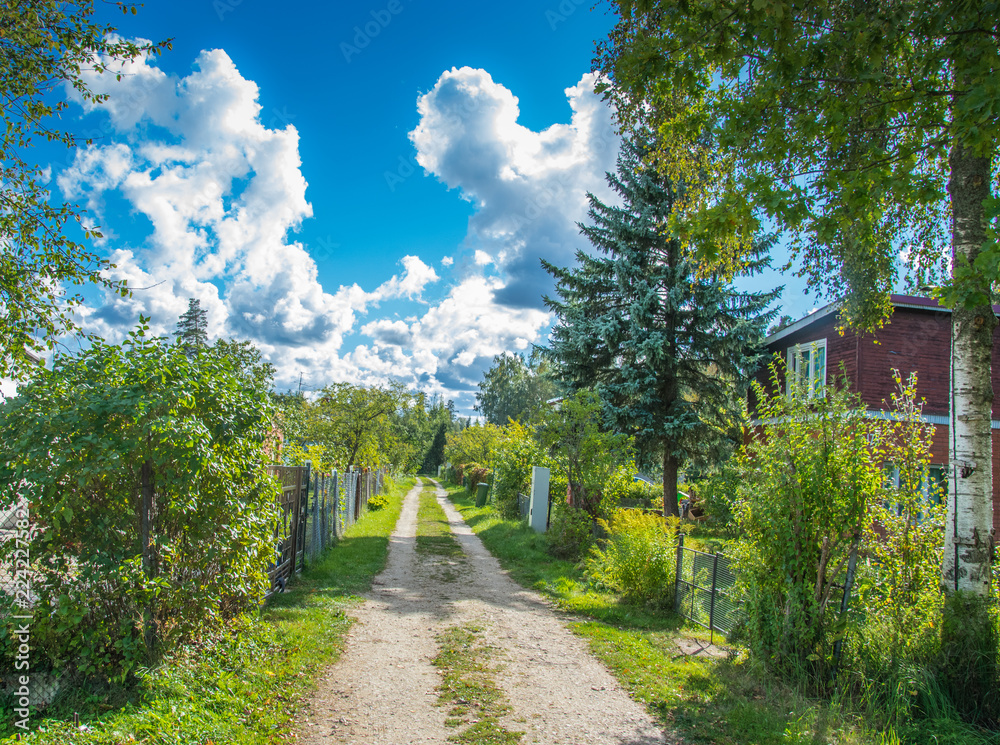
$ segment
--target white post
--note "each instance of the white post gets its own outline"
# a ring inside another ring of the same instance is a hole
[[[549,504],[548,496],[550,476],[550,468],[532,466],[532,473],[531,490],[529,512],[529,525],[537,532],[545,532],[547,528]]]

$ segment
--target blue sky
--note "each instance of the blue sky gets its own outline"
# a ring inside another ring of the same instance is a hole
[[[380,385],[392,380],[455,400],[462,413],[471,413],[475,385],[495,354],[545,343],[551,320],[540,299],[550,287],[538,259],[568,265],[577,249],[586,247],[574,224],[585,217],[587,190],[609,199],[602,175],[613,168],[618,145],[609,109],[593,92],[592,49],[614,22],[603,8],[574,0],[480,4],[402,0],[332,3],[273,3],[256,0],[151,1],[135,16],[107,15],[125,36],[155,40],[173,37],[173,49],[126,67],[120,83],[111,75],[90,78],[93,89],[109,93],[109,102],[97,108],[72,107],[66,125],[99,135],[92,146],[53,162],[53,182],[65,197],[87,204],[106,236],[98,248],[118,264],[116,275],[138,288],[131,299],[118,300],[93,292],[81,320],[87,328],[116,340],[144,314],[161,334],[170,332],[192,296],[209,311],[210,334],[252,339],[279,368],[278,387],[318,388],[337,380]],[[784,293],[784,312],[801,316],[813,303],[798,290]],[[761,287],[789,281],[771,274]]]

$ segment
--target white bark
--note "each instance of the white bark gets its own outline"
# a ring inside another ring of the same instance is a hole
[[[989,594],[991,583],[991,558],[993,539],[992,410],[993,394],[991,376],[993,333],[997,320],[990,304],[970,309],[957,307],[952,314],[952,363],[950,429],[950,469],[948,507],[941,584],[946,592],[965,591],[980,595]],[[989,196],[989,158],[975,157],[960,145],[955,145],[950,156],[951,180],[949,187],[953,210],[953,261],[974,260],[986,239],[983,200]]]

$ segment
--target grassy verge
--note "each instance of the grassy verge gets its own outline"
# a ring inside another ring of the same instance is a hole
[[[569,628],[589,641],[591,649],[611,670],[636,700],[642,701],[661,724],[681,735],[686,743],[703,743],[771,745],[798,743],[878,744],[898,742],[891,734],[867,731],[862,720],[831,704],[808,697],[802,691],[767,676],[758,667],[740,659],[719,659],[684,654],[699,640],[708,640],[703,630],[685,629],[674,615],[660,610],[623,604],[616,596],[589,588],[579,567],[546,554],[546,539],[521,523],[500,520],[489,507],[475,508],[474,500],[459,487],[449,489],[449,496],[474,532],[519,583],[543,592],[574,617]],[[983,742],[977,739],[947,740],[956,743]],[[930,737],[911,742],[935,742]]]
[[[398,518],[403,498],[414,482],[408,478],[392,488],[388,508],[368,513],[347,530],[345,538],[316,565],[294,579],[287,592],[272,598],[259,615],[236,624],[231,633],[203,647],[178,650],[145,677],[142,689],[125,706],[111,710],[108,698],[94,692],[76,691],[73,698],[64,699],[60,709],[69,716],[44,719],[35,731],[20,741],[40,745],[141,743],[171,745],[241,743],[252,745],[288,742],[300,700],[315,688],[316,675],[339,656],[350,622],[344,610],[359,600],[358,594],[370,588],[373,577],[385,566],[389,536]],[[72,711],[80,712],[80,728],[72,723]]]
[[[421,491],[419,501],[417,519],[416,551],[420,554],[438,556],[458,561],[464,559],[464,553],[453,535],[445,513],[435,497],[436,489],[432,486],[425,486]]]
[[[476,625],[468,624],[449,628],[439,634],[437,638],[441,650],[432,662],[441,672],[442,682],[439,688],[439,702],[449,707],[449,715],[445,722],[447,726],[467,728],[450,737],[448,741],[470,745],[516,745],[521,742],[524,733],[507,730],[498,720],[511,710],[503,692],[496,684],[493,678],[496,668],[489,663],[494,651],[480,640],[482,629]]]

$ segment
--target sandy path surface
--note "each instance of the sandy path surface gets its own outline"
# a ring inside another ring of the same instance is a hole
[[[512,711],[503,721],[509,730],[526,732],[522,742],[546,745],[646,745],[669,742],[640,705],[633,701],[604,667],[588,652],[585,642],[568,631],[547,602],[534,592],[524,590],[507,576],[438,488],[437,497],[467,558],[458,564],[439,557],[426,558],[415,552],[416,518],[420,487],[410,491],[391,539],[387,569],[377,577],[365,603],[353,612],[357,620],[348,637],[345,653],[326,673],[308,707],[299,740],[309,745],[349,744],[366,745],[402,745],[444,742],[458,731],[445,726],[446,709],[436,704],[439,674],[431,662],[439,650],[434,636],[447,627],[473,622],[483,628],[483,639],[498,650],[496,681],[506,694]]]

